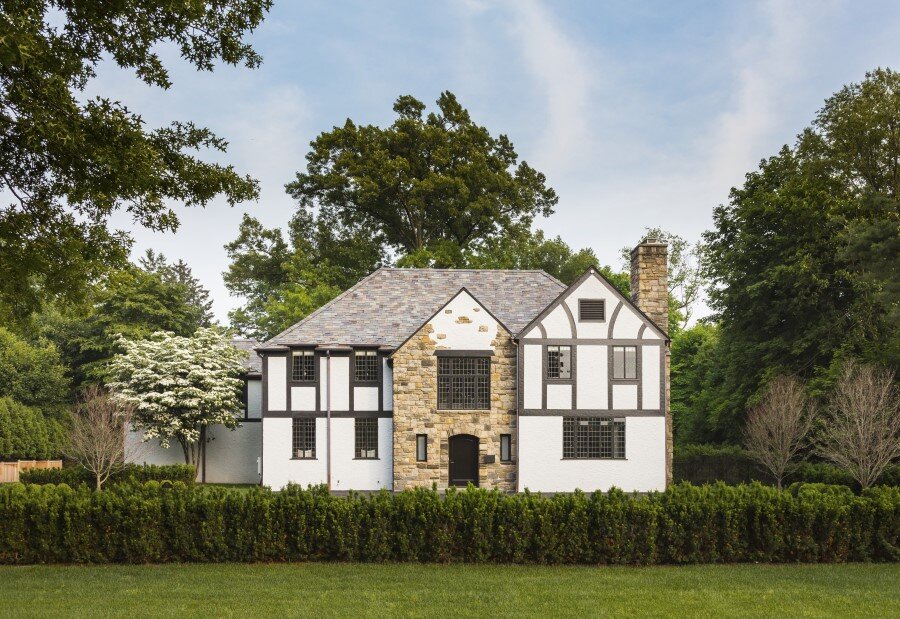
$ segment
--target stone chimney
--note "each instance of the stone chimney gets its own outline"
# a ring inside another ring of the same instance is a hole
[[[658,326],[665,332],[668,332],[668,299],[667,276],[667,244],[659,239],[647,237],[631,251],[631,294],[633,302]]]
[[[668,333],[667,243],[656,238],[645,238],[631,253],[631,289],[633,302],[658,326]],[[667,488],[673,483],[673,425],[670,404],[670,351],[666,342],[664,375],[665,387],[664,413],[665,417],[665,467]]]

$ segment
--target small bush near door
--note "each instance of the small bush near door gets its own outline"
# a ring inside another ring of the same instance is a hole
[[[698,487],[683,483],[663,493],[634,498],[621,492],[543,496],[528,494],[509,495],[473,488],[441,496],[429,489],[336,498],[321,487],[305,490],[292,485],[277,494],[260,487],[244,492],[153,482],[113,485],[100,493],[83,486],[10,484],[0,490],[0,563],[107,563],[262,561],[376,561],[625,564],[643,565],[668,563],[900,561],[900,487],[872,488],[857,496],[845,488],[820,485],[795,486],[785,491],[757,484],[732,487],[721,484]]]

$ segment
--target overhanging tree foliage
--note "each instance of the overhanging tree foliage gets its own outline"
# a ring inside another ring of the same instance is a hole
[[[120,339],[124,353],[114,357],[110,365],[111,381],[108,386],[122,401],[134,407],[133,420],[136,428],[143,430],[145,440],[158,440],[161,446],[167,447],[172,440],[178,441],[183,449],[186,464],[199,466],[202,446],[206,439],[206,427],[218,423],[232,429],[238,427],[244,355],[216,328],[200,328],[191,338],[160,332],[142,340]]]
[[[159,129],[147,129],[140,116],[117,101],[102,97],[87,98],[82,94],[104,58],[133,71],[146,84],[167,89],[172,83],[159,55],[160,45],[171,44],[180,50],[181,56],[200,70],[212,70],[216,62],[256,67],[261,59],[243,37],[259,25],[272,0],[244,0],[162,3],[152,0],[101,2],[86,0],[25,0],[3,3],[0,19],[0,183],[11,199],[0,207],[0,310],[7,320],[28,316],[46,296],[79,297],[85,285],[114,264],[124,262],[130,242],[126,234],[109,231],[105,223],[113,212],[124,208],[138,224],[154,230],[174,230],[179,223],[170,201],[202,206],[221,193],[231,204],[256,197],[257,183],[228,166],[204,162],[189,152],[210,149],[224,151],[227,143],[204,127],[181,121]]]

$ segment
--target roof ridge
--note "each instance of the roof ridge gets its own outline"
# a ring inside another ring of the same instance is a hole
[[[315,310],[299,321],[294,323],[283,331],[272,337],[262,343],[266,344],[284,335],[290,331],[302,325],[316,316],[327,308],[358,288],[365,282],[372,278],[381,271],[388,268],[381,266],[349,288]]]
[[[424,267],[380,267],[380,270],[393,271],[432,271],[455,272],[500,272],[523,273],[542,273],[549,276],[543,269],[489,269],[467,268],[446,268]]]

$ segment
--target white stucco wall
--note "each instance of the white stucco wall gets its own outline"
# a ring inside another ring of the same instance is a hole
[[[588,278],[567,296],[565,302],[571,311],[576,323],[577,338],[594,338],[598,339],[608,337],[608,323],[614,309],[619,302],[618,298],[608,285],[595,277]],[[579,314],[579,299],[601,299],[605,301],[606,320],[602,322],[596,322],[590,321],[582,322],[578,320]]]
[[[645,324],[643,320],[631,306],[624,304],[618,315],[614,327],[612,337],[618,339],[636,339],[641,326]]]
[[[263,358],[267,368],[266,375],[268,383],[267,384],[268,410],[273,411],[285,411],[287,404],[286,400],[287,396],[287,356],[267,356]]]
[[[626,458],[622,460],[562,460],[562,416],[533,417],[524,415],[519,421],[519,491],[526,489],[538,492],[569,492],[579,489],[586,491],[607,490],[615,486],[628,492],[635,491],[645,492],[665,489],[665,423],[663,417],[626,417]]]
[[[291,386],[291,411],[316,411],[316,390],[315,386],[304,387]]]
[[[660,381],[662,373],[660,346],[643,346],[641,356],[642,392],[642,409],[660,409]]]
[[[572,409],[572,385],[568,384],[547,384],[547,409]]]
[[[393,410],[393,374],[392,367],[389,365],[387,357],[382,360],[383,394],[383,410],[388,411]]]
[[[261,379],[247,380],[247,401],[248,417],[252,419],[257,419],[261,417],[262,405],[262,383]]]
[[[324,484],[327,480],[327,419],[316,418],[316,460],[291,459],[292,441],[292,418],[265,418],[263,422],[263,484],[277,490],[292,482],[302,486]],[[355,420],[351,418],[332,418],[332,489],[337,490],[376,490],[382,488],[392,488],[392,421],[388,418],[379,419],[379,458],[375,460],[355,460]]]
[[[492,350],[492,343],[497,337],[498,328],[502,329],[498,322],[467,292],[463,290],[447,303],[430,321],[434,331],[429,335],[439,349],[474,350]]]
[[[321,357],[319,380],[321,393],[320,409],[326,411],[326,398],[328,381],[330,380],[331,404],[331,411],[349,411],[349,376],[350,360],[348,355],[331,355],[331,366],[330,379],[327,368],[328,360],[325,356]]]
[[[262,422],[245,422],[238,429],[230,430],[221,425],[211,426],[208,430],[209,441],[206,446],[206,483],[231,483],[252,484],[259,483],[258,464],[262,446]],[[171,441],[169,448],[162,448],[155,439],[141,444],[142,432],[130,431],[126,436],[126,445],[136,445],[138,451],[129,461],[140,464],[170,465],[169,464],[184,464],[183,450],[177,441]]]
[[[607,384],[608,364],[607,347],[602,345],[578,345],[576,354],[577,398],[576,404],[579,409],[608,409],[608,391]]]
[[[393,480],[392,461],[392,420],[388,418],[378,419],[378,460],[355,459],[355,420],[351,418],[332,419],[332,486],[334,490],[377,490],[383,488],[391,489]]]
[[[358,411],[377,411],[379,408],[379,391],[378,387],[354,387],[354,409]]]
[[[540,322],[545,330],[548,338],[571,338],[576,336],[572,332],[568,317],[561,305],[555,308]]]
[[[613,397],[613,402],[612,409],[627,410],[637,410],[637,393],[638,385],[630,384],[623,385],[619,384],[614,384],[612,389]]]
[[[534,345],[525,344],[523,356],[523,367],[524,373],[523,377],[524,387],[524,407],[527,409],[537,409],[542,408],[542,384],[543,378],[542,359],[543,349],[540,344]]]

